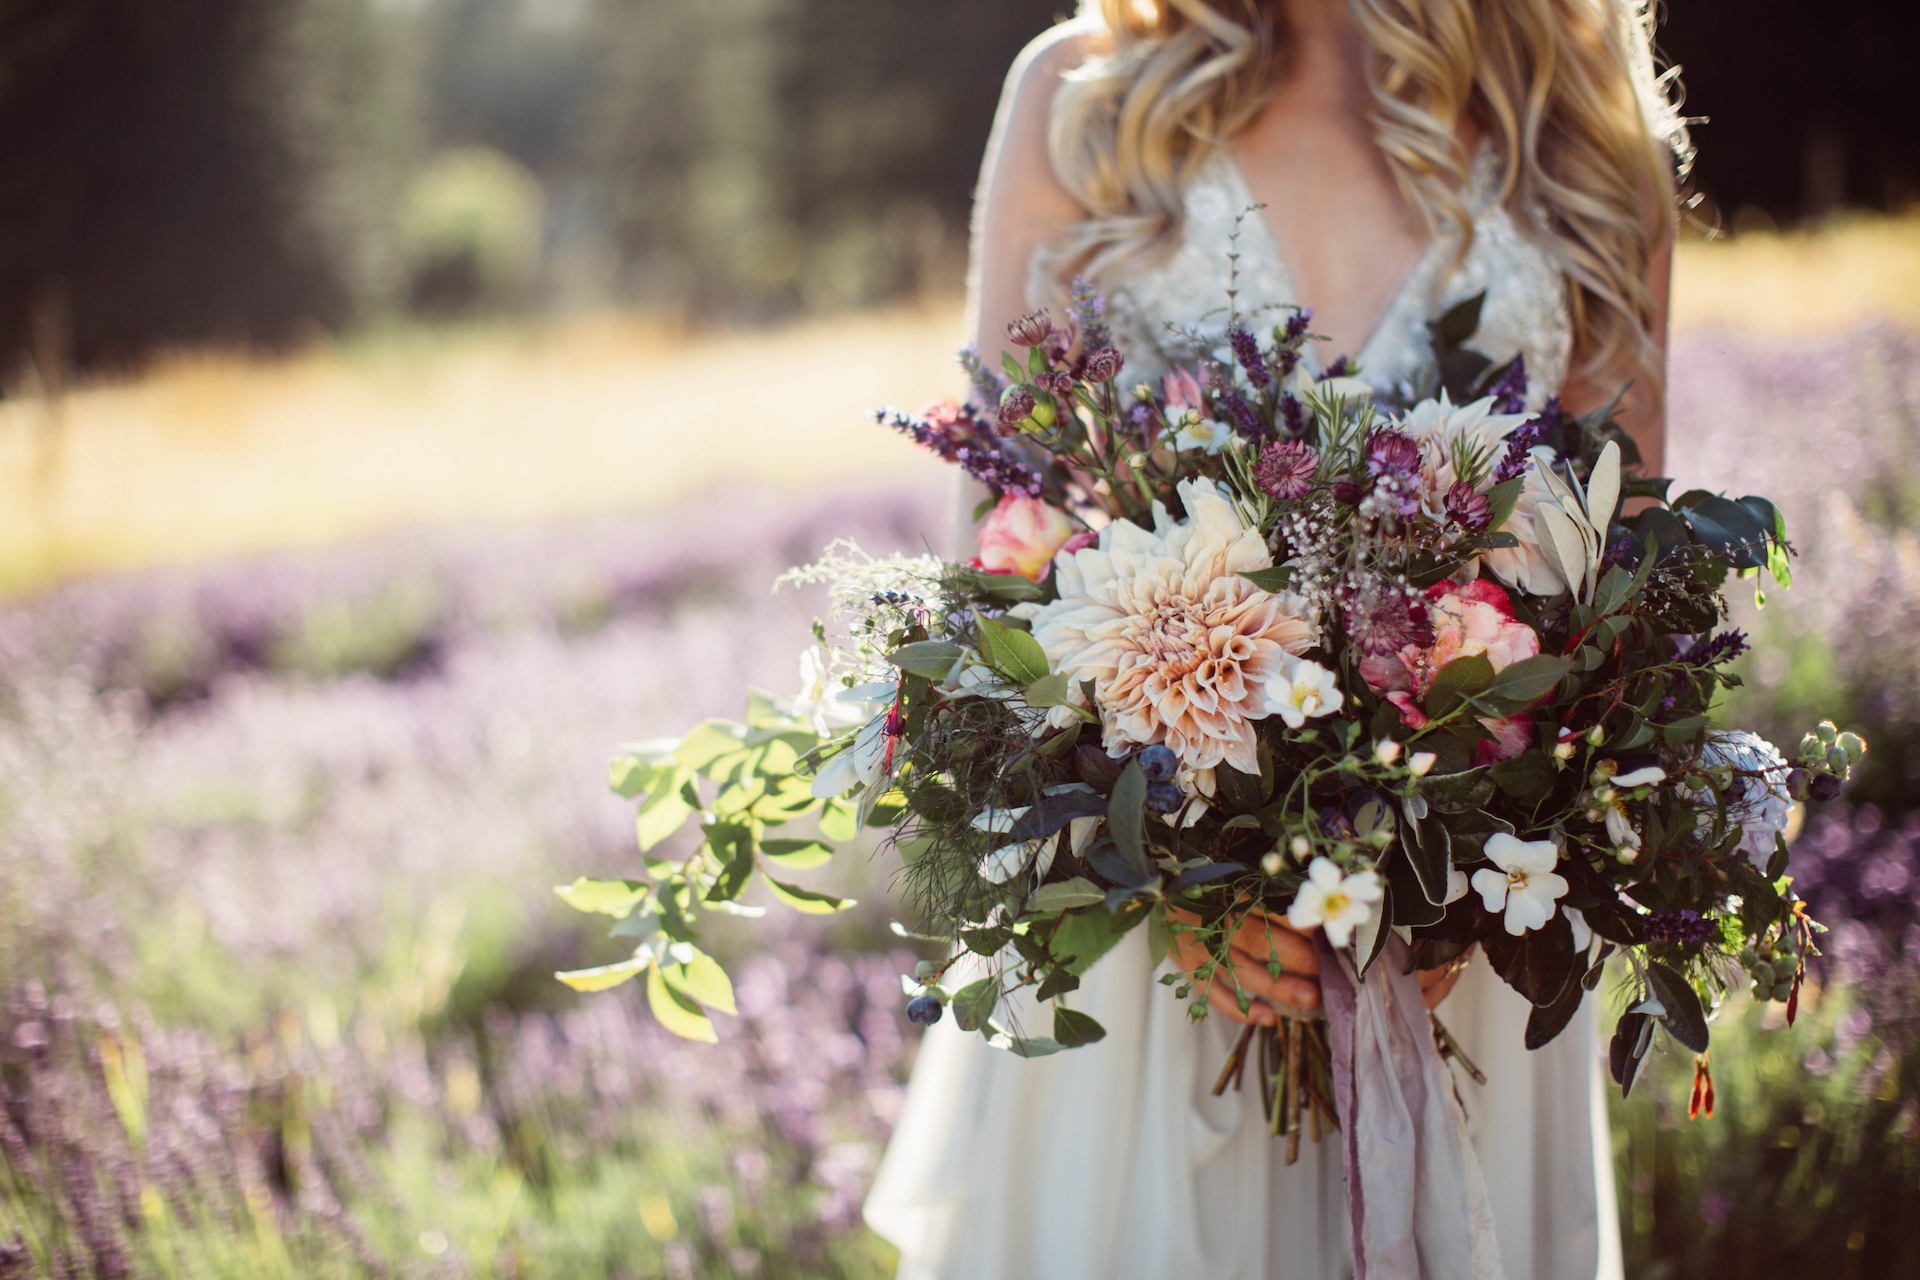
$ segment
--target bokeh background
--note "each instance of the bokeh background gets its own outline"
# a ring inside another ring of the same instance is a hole
[[[1004,67],[1064,6],[1048,0],[0,0],[0,1277],[883,1276],[892,1260],[857,1215],[914,1053],[895,975],[915,958],[889,929],[887,864],[852,857],[809,878],[864,902],[829,922],[775,914],[716,947],[737,964],[741,1013],[712,1048],[672,1040],[625,993],[579,999],[549,976],[617,953],[547,886],[632,865],[630,813],[603,785],[609,747],[737,710],[746,681],[786,694],[817,599],[768,584],[840,533],[878,550],[917,547],[946,524],[946,478],[864,412],[953,393],[968,195]],[[1756,644],[1727,715],[1789,742],[1827,713],[1869,738],[1868,769],[1851,794],[1807,816],[1793,855],[1798,884],[1833,930],[1796,1026],[1736,1000],[1715,1030],[1716,1117],[1686,1121],[1691,1059],[1675,1052],[1612,1115],[1630,1276],[1920,1275],[1920,322],[1920,121],[1908,87],[1920,25],[1910,4],[1667,0],[1662,47],[1682,67],[1701,156],[1674,288],[1673,470],[1692,484],[1777,498],[1800,552],[1792,591],[1731,594]]]

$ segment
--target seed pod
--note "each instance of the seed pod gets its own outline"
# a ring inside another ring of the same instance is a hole
[[[1851,766],[1851,760],[1845,750],[1837,744],[1828,748],[1826,759],[1829,767],[1835,775],[1844,778]]]
[[[1775,983],[1771,990],[1770,997],[1774,1002],[1785,1002],[1792,994],[1793,984],[1791,980]]]
[[[1843,732],[1836,738],[1836,745],[1846,753],[1850,762],[1856,762],[1865,754],[1866,744],[1859,736],[1851,732]]]
[[[1772,972],[1775,982],[1791,980],[1798,971],[1798,959],[1791,955],[1782,955],[1774,960],[1772,967]]]
[[[1837,727],[1831,720],[1823,720],[1816,727],[1815,733],[1822,745],[1831,745],[1835,743],[1838,733]]]

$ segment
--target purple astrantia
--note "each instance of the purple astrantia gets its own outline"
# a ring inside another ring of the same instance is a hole
[[[1245,372],[1250,382],[1256,389],[1265,390],[1272,384],[1272,376],[1255,337],[1242,326],[1236,325],[1228,332],[1228,339],[1236,361]]]
[[[1458,481],[1448,489],[1443,503],[1448,517],[1470,534],[1478,534],[1486,531],[1491,519],[1491,509],[1487,497],[1465,481]]]
[[[1493,411],[1500,414],[1525,413],[1528,378],[1523,355],[1516,355],[1499,378],[1489,387],[1488,392],[1494,402]]]
[[[1369,475],[1377,477],[1390,474],[1409,478],[1420,473],[1423,461],[1419,445],[1410,435],[1392,428],[1380,428],[1370,433],[1367,446],[1367,468]]]
[[[1425,647],[1433,643],[1434,635],[1426,601],[1416,596],[1410,597],[1403,588],[1372,575],[1356,576],[1342,583],[1334,595],[1349,635],[1366,655],[1377,656],[1397,653],[1408,646]]]
[[[1268,445],[1252,468],[1254,479],[1264,492],[1279,500],[1298,500],[1311,491],[1319,460],[1318,452],[1299,439],[1289,439]]]

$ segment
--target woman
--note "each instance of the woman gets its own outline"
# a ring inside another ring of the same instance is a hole
[[[1485,292],[1476,348],[1496,361],[1524,355],[1534,407],[1557,390],[1580,413],[1629,386],[1619,412],[1652,475],[1661,468],[1666,307],[1675,167],[1688,155],[1684,127],[1653,73],[1643,0],[1104,0],[1036,42],[1014,66],[989,145],[979,200],[971,296],[978,347],[991,358],[1010,319],[1059,298],[1061,280],[1082,273],[1104,289],[1132,383],[1159,375],[1221,337],[1226,289],[1236,287],[1240,307],[1292,302],[1313,307],[1314,365],[1348,354],[1378,389],[1395,389],[1429,356],[1427,323],[1458,301]],[[928,1033],[905,1110],[868,1204],[868,1220],[901,1248],[903,1278],[1330,1277],[1351,1274],[1338,1143],[1321,1142],[1288,1167],[1260,1121],[1257,1098],[1209,1089],[1240,1023],[1320,1001],[1310,940],[1279,931],[1270,978],[1262,924],[1242,929],[1234,976],[1257,1000],[1243,1016],[1224,974],[1211,994],[1215,1015],[1198,1027],[1156,982],[1140,930],[1091,970],[1075,1002],[1109,1030],[1100,1044],[1032,1062],[1001,1053],[943,1023]],[[1422,985],[1488,1083],[1460,1085],[1474,1145],[1490,1191],[1504,1273],[1513,1280],[1581,1280],[1620,1272],[1609,1153],[1587,1018],[1537,1053],[1521,1047],[1528,1006],[1477,960],[1466,971],[1423,974]]]

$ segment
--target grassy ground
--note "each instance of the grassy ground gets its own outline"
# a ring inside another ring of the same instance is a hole
[[[103,379],[79,387],[56,411],[32,396],[0,402],[0,593],[83,574],[330,543],[418,524],[540,520],[588,513],[650,509],[722,482],[748,481],[795,493],[851,477],[925,474],[927,465],[908,444],[872,427],[865,412],[886,402],[914,406],[956,390],[951,354],[959,339],[958,309],[948,304],[808,324],[779,332],[689,339],[623,316],[586,317],[557,325],[378,330],[279,359],[200,352],[160,359],[136,379]],[[1675,332],[1720,328],[1786,337],[1846,327],[1874,315],[1920,325],[1920,218],[1842,220],[1816,231],[1682,243],[1676,270]]]

